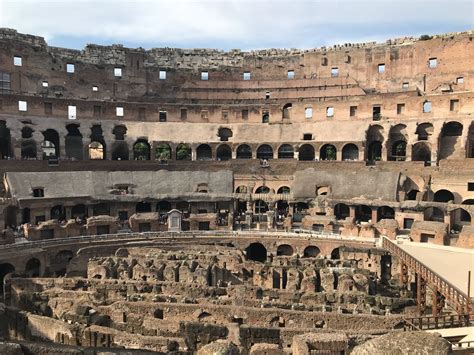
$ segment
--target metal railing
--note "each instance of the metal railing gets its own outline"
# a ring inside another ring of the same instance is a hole
[[[382,247],[397,257],[406,264],[408,268],[418,274],[430,285],[438,290],[445,298],[449,302],[453,303],[458,311],[461,313],[470,313],[471,301],[467,294],[462,291],[457,287],[432,270],[427,266],[405,251],[389,239],[386,237],[382,237]]]
[[[406,325],[404,330],[419,330],[442,329],[449,328],[468,327],[472,324],[470,320],[474,315],[464,314],[460,315],[456,315],[452,315],[430,316],[426,316],[411,318],[405,318]]]

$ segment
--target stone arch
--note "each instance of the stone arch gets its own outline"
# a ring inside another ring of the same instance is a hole
[[[277,193],[280,194],[290,194],[291,190],[290,187],[286,186],[280,186],[282,187],[278,188]]]
[[[1,263],[0,266],[0,289],[2,292],[3,293],[4,284],[5,276],[7,276],[7,275],[15,272],[15,268],[12,264],[8,263]]]
[[[419,190],[413,189],[406,193],[405,201],[406,200],[417,200],[418,195],[420,192]]]
[[[439,159],[458,158],[463,158],[465,154],[461,154],[462,147],[461,144],[461,138],[463,129],[463,125],[456,121],[451,121],[443,125],[439,139],[439,144],[438,155]]]
[[[124,125],[116,125],[113,130],[112,132],[114,135],[116,140],[122,141],[125,140],[125,137],[127,133],[127,127]]]
[[[129,148],[126,142],[124,141],[115,141],[112,146],[112,160],[129,160]]]
[[[39,277],[41,272],[41,263],[39,259],[35,258],[31,258],[26,262],[25,269],[25,275],[28,277]]]
[[[82,160],[83,158],[83,137],[79,129],[79,124],[68,124],[66,127],[68,133],[65,138],[65,146],[66,156],[73,159]]]
[[[235,191],[237,193],[247,193],[248,191],[248,190],[247,186],[243,185],[241,185],[237,187]]]
[[[359,158],[359,149],[356,145],[352,143],[345,144],[342,150],[342,159],[343,161],[350,160],[358,160]]]
[[[419,142],[415,144],[414,144],[412,148],[412,161],[425,161],[423,162],[431,161],[431,149],[429,145],[427,143],[423,142]]]
[[[471,215],[468,211],[462,208],[458,208],[451,211],[450,214],[451,229],[453,229],[456,231],[461,231],[462,227],[465,225],[471,225],[472,220]]]
[[[172,154],[172,150],[170,145],[166,143],[160,143],[156,145],[155,150],[155,158],[158,160],[167,160],[171,159]]]
[[[287,244],[282,244],[278,246],[277,249],[276,255],[279,256],[292,256],[294,253],[293,247],[291,245]]]
[[[0,120],[0,159],[7,159],[13,156],[13,151],[11,145],[11,133],[4,120]]]
[[[337,150],[335,146],[331,144],[326,144],[322,146],[320,150],[320,160],[336,160],[337,154]]]
[[[140,202],[136,204],[136,213],[146,213],[151,212],[151,204],[148,202]]]
[[[424,210],[424,220],[427,221],[431,221],[444,222],[444,212],[440,209],[436,207],[429,207]]]
[[[315,151],[314,147],[310,144],[304,144],[299,148],[298,153],[299,151],[299,156],[298,160],[303,161],[314,161],[315,157]]]
[[[71,210],[71,218],[85,218],[87,215],[87,209],[85,205],[83,204],[79,204],[74,206],[73,206]]]
[[[251,243],[246,249],[246,259],[249,260],[260,262],[265,262],[267,259],[267,250],[263,244],[257,242],[255,243]]]
[[[212,160],[212,151],[211,147],[207,144],[202,144],[197,147],[196,154],[197,160]]]
[[[292,103],[286,103],[282,108],[282,119],[289,119],[291,118],[290,115],[292,107]]]
[[[273,149],[270,145],[266,144],[261,144],[257,149],[257,159],[261,159],[268,160],[273,159]]]
[[[24,159],[36,159],[37,157],[37,145],[35,140],[33,139],[23,139],[21,143],[21,157]]]
[[[377,208],[377,222],[383,219],[394,219],[395,217],[395,210],[392,208],[388,206],[381,206]]]
[[[331,259],[334,260],[339,260],[341,256],[340,253],[340,248],[338,247],[336,248],[334,248],[331,252]]]
[[[151,149],[150,145],[147,140],[143,139],[139,139],[134,143],[133,148],[133,154],[134,160],[150,160],[151,154]]]
[[[268,194],[272,192],[272,190],[267,186],[260,186],[255,189],[255,194]]]
[[[101,160],[105,159],[105,150],[103,144],[97,141],[93,141],[88,145],[89,159],[92,160]]]
[[[434,130],[433,124],[432,124],[428,122],[418,124],[415,133],[417,136],[417,140],[420,141],[424,141],[429,140],[429,137],[433,134]]]
[[[66,275],[67,267],[75,255],[73,251],[69,250],[63,250],[61,251],[60,251],[52,258],[51,263],[51,268],[54,272],[56,277],[61,277]]]
[[[334,210],[334,214],[338,220],[342,220],[345,219],[350,216],[350,209],[348,205],[341,203],[339,203],[335,205]]]
[[[191,160],[191,148],[188,144],[184,143],[181,143],[177,146],[176,151],[176,160]]]
[[[406,147],[408,138],[407,127],[405,124],[398,124],[390,128],[389,135],[388,146],[390,153],[389,160],[396,161],[404,161],[406,158]]]
[[[321,252],[319,248],[315,246],[310,245],[306,247],[303,252],[303,256],[304,258],[313,257],[317,257],[320,253]]]
[[[372,208],[366,205],[358,205],[357,207],[356,205],[355,214],[356,218],[358,221],[367,222],[372,218]]]
[[[216,153],[217,160],[223,161],[227,161],[232,159],[232,151],[230,147],[226,144],[222,144],[217,148]]]
[[[366,133],[366,142],[367,152],[366,159],[370,161],[376,161],[381,160],[382,156],[382,144],[384,141],[384,128],[379,125],[371,125],[368,129]]]
[[[168,201],[164,200],[157,202],[156,210],[161,213],[166,213],[170,211],[171,211],[172,207],[171,203]]]
[[[58,132],[52,129],[48,129],[43,132],[44,140],[41,146],[43,155],[43,159],[54,158],[60,158],[60,141]]]
[[[455,199],[455,197],[453,193],[448,190],[444,189],[440,189],[442,190],[439,190],[434,194],[433,201],[438,202],[445,202],[454,201]]]
[[[278,149],[278,159],[293,159],[294,157],[294,147],[289,144],[282,144]]]
[[[220,127],[218,130],[218,137],[220,137],[220,141],[228,141],[230,137],[234,136],[233,135],[233,133],[231,129],[224,127]]]
[[[55,205],[57,206],[52,207],[50,213],[51,219],[61,220],[65,220],[66,216],[66,212],[64,206],[60,205]]]
[[[400,141],[396,141],[392,144],[391,151],[391,159],[389,160],[396,161],[405,161],[406,157],[406,149],[407,145],[406,141],[402,140],[398,140]]]
[[[246,144],[242,144],[238,146],[236,152],[236,158],[239,159],[251,159],[252,157],[252,150],[250,146]]]

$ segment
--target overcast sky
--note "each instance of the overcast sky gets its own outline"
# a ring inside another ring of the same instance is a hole
[[[81,49],[88,43],[105,44],[121,43],[126,46],[150,48],[157,47],[205,48],[229,49],[238,48],[245,50],[263,48],[310,48],[351,42],[384,41],[389,38],[469,30],[474,28],[474,9],[472,0],[295,0],[134,0],[0,0],[0,27],[15,28],[20,32],[44,36],[50,45]]]

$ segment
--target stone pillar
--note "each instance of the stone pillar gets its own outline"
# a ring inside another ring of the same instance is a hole
[[[378,212],[377,207],[372,207],[372,216],[371,214],[372,223],[376,223],[378,218]]]
[[[150,160],[156,160],[156,149],[155,142],[149,142],[150,146]]]
[[[412,145],[407,143],[406,150],[406,157],[405,161],[412,161]]]
[[[196,161],[197,159],[197,154],[196,147],[192,146],[191,149],[191,159],[192,161]]]
[[[338,149],[336,152],[336,160],[338,161],[342,161],[342,149]]]
[[[388,154],[389,152],[386,146],[382,143],[381,157],[381,161],[388,161]]]
[[[299,160],[299,151],[296,149],[295,148],[294,154],[294,158],[295,160]]]
[[[416,294],[417,298],[417,307],[419,315],[421,316],[425,313],[426,309],[426,281],[423,279],[421,275],[417,273],[416,275],[417,285],[417,290]]]
[[[356,214],[356,206],[349,206],[349,217],[351,218],[355,218]]]

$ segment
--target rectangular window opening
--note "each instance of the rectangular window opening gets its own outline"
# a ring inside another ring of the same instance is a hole
[[[187,109],[185,108],[181,108],[180,113],[180,118],[183,120],[187,119]]]
[[[73,120],[77,118],[76,113],[76,106],[72,105],[69,105],[68,108],[68,119],[72,119]]]
[[[124,108],[122,107],[116,107],[116,116],[121,117],[125,116],[124,115]]]
[[[306,108],[305,109],[305,118],[309,119],[313,117],[313,111],[312,107],[308,107]]]
[[[49,86],[49,83],[47,81],[43,81],[42,83],[42,87],[46,87],[45,88]]]
[[[295,78],[295,74],[294,70],[288,70],[287,75],[288,79],[293,79]]]
[[[459,100],[457,99],[453,99],[451,100],[450,101],[450,111],[457,111],[459,107]]]
[[[209,116],[209,114],[208,110],[201,110],[201,119],[204,120],[208,120]]]
[[[99,89],[98,86],[94,86],[96,85],[92,86],[92,91],[94,92],[98,92]]]
[[[53,106],[52,103],[48,102],[45,102],[44,105],[44,110],[46,115],[52,115]]]
[[[384,73],[385,71],[385,65],[383,62],[382,64],[378,64],[378,73]]]
[[[243,80],[250,80],[251,78],[251,73],[249,72],[244,72],[243,75]]]
[[[144,120],[146,117],[146,108],[144,107],[139,107],[139,111],[138,113],[139,119]]]
[[[229,111],[227,110],[222,110],[222,119],[224,120],[228,120],[229,116]]]
[[[456,82],[458,84],[463,84],[464,82],[464,77],[457,77]]]
[[[13,62],[14,64],[14,66],[22,66],[22,57],[20,56],[14,56]]]
[[[93,108],[93,116],[96,117],[101,117],[102,115],[102,107],[98,105],[95,105]]]
[[[202,71],[201,74],[201,80],[207,81],[209,78],[209,73],[206,71]]]
[[[404,113],[405,109],[405,105],[404,103],[401,103],[397,104],[397,115],[402,115]]]
[[[373,120],[376,121],[380,120],[381,118],[381,106],[379,105],[374,105],[373,108]]]
[[[167,72],[163,70],[160,70],[159,73],[159,79],[162,80],[166,80]]]
[[[265,97],[266,99],[270,99],[271,94],[270,91],[266,91]]]
[[[20,101],[22,100],[18,101],[18,105],[19,111],[21,111],[26,112],[27,110],[27,102],[25,101]]]
[[[425,101],[423,104],[423,113],[427,113],[431,112],[432,108],[432,103],[429,101]]]
[[[338,67],[334,67],[332,68],[331,69],[331,77],[337,77],[339,73],[339,71]]]
[[[356,116],[357,112],[357,106],[350,106],[350,117],[352,117]]]
[[[474,191],[474,182],[468,182],[467,187],[469,192],[470,191]]]
[[[114,76],[117,77],[122,77],[122,68],[117,67],[115,68],[114,69]]]
[[[403,82],[402,84],[402,88],[406,88],[405,89],[409,87],[409,82]]]
[[[166,122],[167,120],[167,111],[161,110],[159,112],[159,122]]]
[[[267,110],[263,111],[262,116],[262,123],[268,123],[269,121],[269,111],[265,111]]]
[[[436,68],[438,63],[437,62],[437,58],[435,57],[431,58],[429,58],[429,68],[434,69],[432,68]]]
[[[330,106],[326,108],[326,117],[333,117],[334,115],[334,107],[333,107]]]
[[[310,133],[306,133],[304,134],[303,135],[303,140],[311,140],[313,139],[313,135]]]
[[[66,64],[66,69],[67,73],[74,73],[75,71],[75,65],[71,63],[67,63],[69,64]]]
[[[244,109],[243,111],[242,109],[242,119],[246,119],[244,120],[248,119],[249,115],[249,111],[248,109]]]

